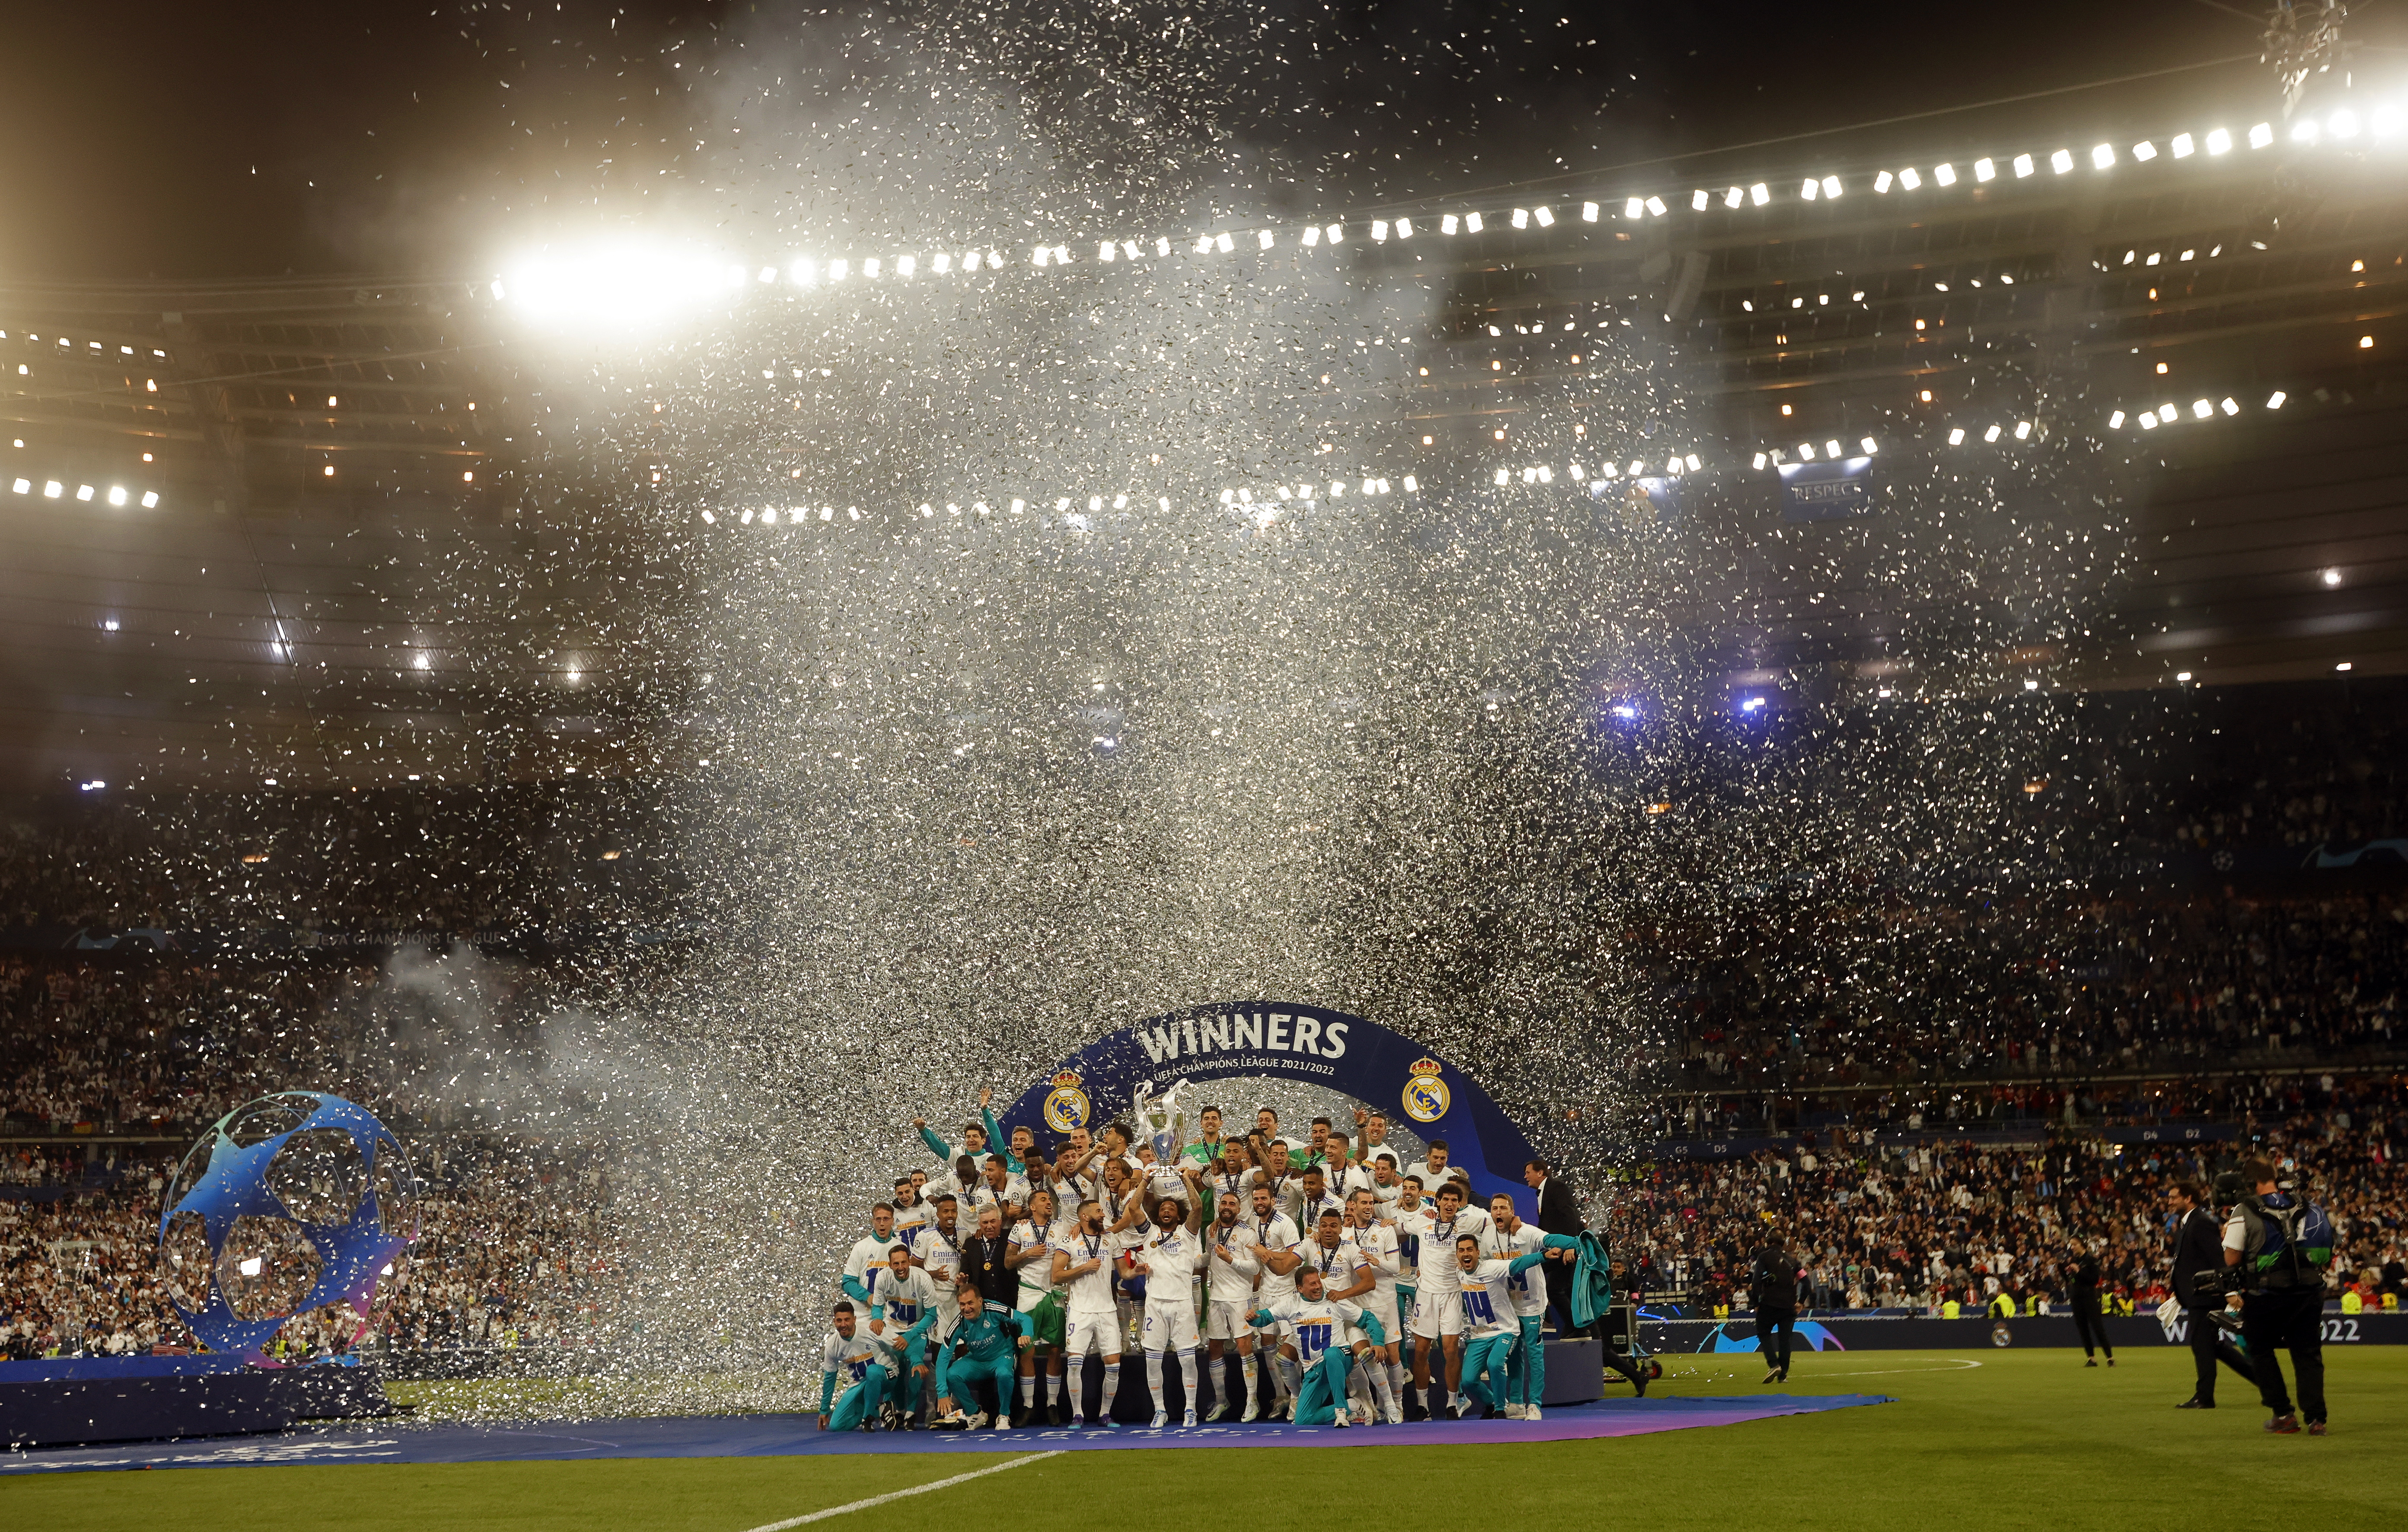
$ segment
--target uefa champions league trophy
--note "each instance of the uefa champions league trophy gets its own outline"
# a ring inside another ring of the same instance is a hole
[[[1185,1187],[1177,1168],[1183,1126],[1179,1111],[1180,1098],[1189,1089],[1190,1081],[1183,1076],[1156,1097],[1151,1094],[1151,1082],[1141,1080],[1136,1087],[1132,1113],[1141,1132],[1147,1134],[1156,1155],[1150,1175],[1150,1189],[1154,1196],[1184,1196]]]

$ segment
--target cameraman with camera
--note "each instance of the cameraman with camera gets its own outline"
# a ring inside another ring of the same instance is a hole
[[[2243,1162],[2239,1174],[2253,1191],[2238,1199],[2223,1236],[2225,1265],[2237,1269],[2243,1290],[2243,1330],[2262,1397],[2272,1414],[2264,1430],[2276,1434],[2298,1434],[2301,1413],[2312,1436],[2327,1435],[2321,1339],[2326,1269],[2331,1259],[2334,1231],[2325,1212],[2296,1192],[2284,1193],[2277,1185],[2275,1165],[2261,1156]],[[2298,1387],[2298,1411],[2295,1415],[2276,1352],[2279,1347],[2290,1351]]]

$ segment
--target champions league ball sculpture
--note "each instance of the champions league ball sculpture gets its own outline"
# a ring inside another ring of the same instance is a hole
[[[350,1101],[322,1092],[290,1091],[263,1097],[237,1108],[217,1122],[187,1155],[166,1196],[159,1229],[160,1261],[173,1304],[197,1337],[212,1351],[256,1356],[292,1316],[338,1302],[348,1303],[365,1332],[378,1281],[416,1236],[415,1180],[402,1143],[371,1114]]]

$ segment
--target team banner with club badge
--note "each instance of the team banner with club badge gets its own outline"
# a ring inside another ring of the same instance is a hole
[[[1006,1129],[1025,1125],[1056,1135],[1125,1117],[1140,1085],[1156,1097],[1182,1077],[1197,1083],[1225,1078],[1272,1077],[1323,1086],[1397,1117],[1424,1141],[1442,1137],[1449,1146],[1449,1164],[1462,1167],[1480,1199],[1509,1192],[1526,1220],[1537,1216],[1533,1194],[1522,1181],[1523,1165],[1536,1154],[1528,1139],[1478,1083],[1421,1044],[1358,1016],[1289,1003],[1248,1001],[1213,1004],[1155,1017],[1107,1034],[1061,1063],[1014,1100],[1000,1120]],[[1241,1120],[1251,1116],[1241,1104],[1224,1104]]]

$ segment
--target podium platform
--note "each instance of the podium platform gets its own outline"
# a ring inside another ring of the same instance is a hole
[[[279,1367],[251,1365],[238,1356],[195,1355],[97,1357],[0,1363],[0,1447],[8,1450],[278,1431],[305,1419],[366,1418],[394,1414],[376,1366],[345,1362]]]

